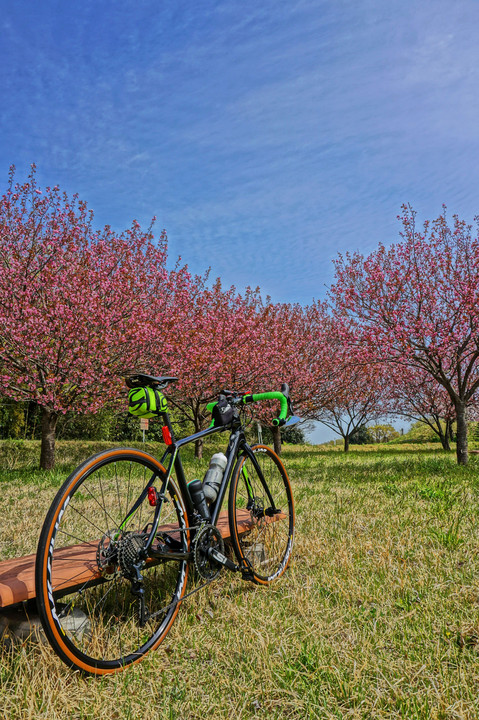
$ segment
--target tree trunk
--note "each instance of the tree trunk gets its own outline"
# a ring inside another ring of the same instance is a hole
[[[456,440],[456,444],[457,463],[461,465],[466,465],[468,462],[468,443],[467,432],[468,430],[466,412],[466,408],[464,403],[456,403],[456,419],[457,425]]]
[[[447,420],[446,423],[446,427],[444,432],[442,428],[440,421],[437,423],[438,427],[438,433],[443,449],[447,451],[450,451],[449,437],[448,433]]]
[[[445,451],[450,451],[451,449],[449,442],[449,439],[447,435],[441,435],[441,438],[440,436],[442,446]]]
[[[349,436],[347,435],[345,436],[344,437],[344,452],[348,452],[349,450],[350,443]]]
[[[201,459],[203,456],[203,439],[199,439],[195,441],[195,458]]]
[[[48,470],[53,469],[55,464],[55,433],[58,414],[50,409],[43,407],[42,410],[42,433],[41,444],[40,467],[41,469]]]
[[[276,454],[279,455],[281,454],[281,434],[279,426],[273,426],[272,430],[273,438],[273,447]]]
[[[446,436],[450,442],[454,442],[453,429],[453,420],[446,420]]]
[[[197,406],[193,408],[193,418],[195,433],[199,433],[202,429],[202,422],[203,418],[199,403],[195,405]],[[200,459],[203,457],[203,439],[201,438],[195,441],[195,458]]]

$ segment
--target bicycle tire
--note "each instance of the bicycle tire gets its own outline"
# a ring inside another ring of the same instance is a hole
[[[293,496],[287,473],[279,457],[268,446],[256,445],[251,448],[262,472],[265,482],[263,483],[250,457],[246,453],[238,459],[234,469],[230,487],[228,506],[231,539],[236,556],[241,565],[248,568],[247,576],[255,583],[265,585],[280,577],[284,572],[290,561],[294,537],[294,525],[295,521]],[[271,506],[271,497],[275,505]]]
[[[56,495],[44,522],[38,545],[35,575],[38,612],[47,638],[54,650],[65,663],[86,673],[100,675],[116,672],[140,660],[149,651],[157,648],[170,630],[186,588],[188,569],[186,558],[156,561],[149,559],[141,570],[146,608],[150,617],[144,625],[140,619],[140,600],[132,591],[133,564],[139,560],[138,550],[145,544],[155,510],[149,503],[145,489],[151,483],[159,490],[167,472],[156,459],[137,449],[121,448],[97,454],[80,465],[67,479]],[[154,542],[173,545],[178,552],[187,552],[189,545],[188,519],[180,494],[170,478],[165,494],[158,531]]]

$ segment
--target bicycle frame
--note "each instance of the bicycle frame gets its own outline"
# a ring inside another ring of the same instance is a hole
[[[246,440],[242,426],[232,427],[226,454],[227,462],[216,500],[210,505],[211,524],[216,525],[221,507],[230,481],[236,459],[241,451],[249,456],[268,495],[268,499],[273,502],[266,484],[260,467],[249,445]],[[181,447],[218,432],[224,432],[228,428],[220,427],[211,427],[180,440],[174,440],[168,447],[162,457],[161,461],[162,465],[170,454],[171,456],[167,472],[167,480],[170,476],[172,467],[175,469],[177,481],[185,502],[189,521],[193,519],[194,507],[190,497],[186,478],[179,453]]]
[[[171,423],[168,412],[160,412],[160,416],[171,437],[171,442],[167,447],[160,460],[162,466],[170,455],[166,474],[158,496],[159,501],[157,505],[151,528],[144,550],[145,554],[158,558],[171,559],[185,557],[188,553],[169,551],[165,554],[156,551],[150,552],[151,547],[155,539],[158,528],[166,490],[173,467],[176,474],[176,478],[185,506],[190,526],[194,530],[197,519],[196,512],[189,492],[188,485],[179,453],[181,447],[219,432],[230,430],[230,437],[226,452],[227,463],[225,468],[216,499],[210,506],[210,524],[215,526],[221,509],[237,458],[242,453],[249,457],[264,489],[274,512],[274,502],[262,471],[252,450],[245,437],[243,427],[238,419],[234,420],[231,428],[225,427],[211,427],[181,439],[176,439]],[[120,527],[124,525],[130,516],[144,500],[157,475],[155,472],[134,504],[127,513]],[[249,499],[253,500],[248,483],[247,484]]]
[[[219,432],[224,432],[229,428],[221,427],[211,427],[187,437],[176,440],[173,429],[167,412],[161,414],[162,419],[170,433],[172,441],[168,446],[160,461],[163,466],[169,455],[170,457],[166,475],[159,493],[159,500],[154,517],[153,522],[145,548],[145,552],[148,553],[155,538],[158,527],[166,489],[173,467],[175,471],[178,485],[185,504],[189,523],[194,526],[195,520],[195,509],[191,499],[185,474],[179,452],[181,447]],[[230,437],[226,452],[227,462],[216,500],[210,505],[210,524],[216,525],[221,507],[229,484],[236,460],[242,452],[250,458],[272,506],[274,503],[260,467],[252,450],[245,438],[243,427],[238,422],[230,430]],[[145,499],[149,489],[153,484],[156,474],[154,473],[135,503],[126,515],[122,525],[127,521],[129,517]],[[176,557],[183,554],[169,551],[168,557]]]

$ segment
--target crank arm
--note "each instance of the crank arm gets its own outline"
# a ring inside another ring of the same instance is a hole
[[[233,572],[237,572],[241,570],[240,566],[234,563],[228,558],[216,549],[211,547],[207,551],[208,557],[212,559],[216,562],[226,567]]]

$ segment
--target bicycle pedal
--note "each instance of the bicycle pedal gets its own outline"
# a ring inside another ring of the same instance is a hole
[[[248,569],[249,570],[243,570],[241,571],[242,575],[241,575],[243,580],[248,581],[253,581],[254,579],[254,575],[252,571]]]
[[[242,567],[240,568],[243,580],[248,581],[254,581],[254,576],[253,569],[250,561],[244,556]]]

